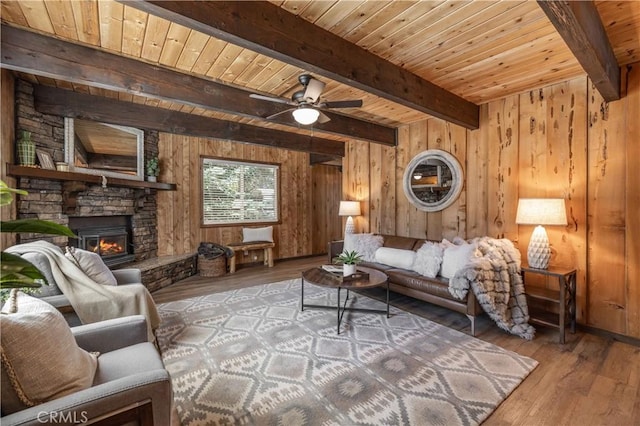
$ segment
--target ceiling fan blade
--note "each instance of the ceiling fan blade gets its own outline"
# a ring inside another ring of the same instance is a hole
[[[321,124],[325,123],[331,120],[330,119],[327,115],[326,115],[320,111],[320,113],[317,122]]]
[[[249,95],[251,98],[269,101],[279,103],[290,105],[294,104],[289,100],[280,98],[272,97],[253,93]]]
[[[297,108],[290,108],[285,110],[284,110],[271,115],[265,118],[267,120],[269,120],[285,113],[287,113]]]
[[[304,95],[304,99],[313,103],[317,102],[326,84],[322,82],[313,78],[311,78],[308,83]]]
[[[346,101],[342,101],[324,102],[322,106],[322,107],[329,108],[344,108],[361,107],[363,104],[362,100],[344,100]]]

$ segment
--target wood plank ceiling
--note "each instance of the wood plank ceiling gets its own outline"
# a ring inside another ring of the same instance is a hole
[[[532,1],[290,1],[272,0],[273,4],[475,104],[481,104],[513,94],[549,85],[585,74],[583,69],[538,4]],[[299,88],[296,78],[306,70],[177,24],[113,0],[51,1],[38,0],[20,1],[1,1],[2,24],[24,29],[194,76],[269,95],[288,98]],[[313,132],[307,128],[293,128],[276,123],[215,111],[181,102],[148,97],[142,92],[135,94],[35,75],[25,75],[29,80],[42,84],[181,112],[305,134]],[[363,107],[339,110],[346,115],[392,127],[408,124],[429,117],[425,113],[321,76],[326,85],[323,95],[324,100],[363,99]],[[640,61],[640,1],[597,1],[596,6],[619,65]],[[347,141],[349,137],[323,132],[322,138]]]

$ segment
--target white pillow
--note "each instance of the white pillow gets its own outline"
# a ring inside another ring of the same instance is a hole
[[[434,278],[438,275],[443,260],[444,248],[440,243],[428,241],[423,244],[423,245],[416,253],[416,257],[411,269],[412,269],[419,274],[430,278]]]
[[[93,382],[97,366],[97,356],[87,352],[78,346],[64,317],[51,304],[18,292],[17,299],[18,313],[0,315],[2,356],[1,392],[3,416],[23,409],[30,405],[35,405],[51,400],[91,387]]]
[[[116,278],[98,254],[90,251],[72,247],[67,247],[65,256],[73,262],[88,276],[94,281],[99,284],[116,286],[117,282]]]
[[[252,242],[273,242],[273,226],[267,226],[269,227],[257,228],[243,228],[243,243]]]
[[[362,260],[368,262],[375,262],[375,253],[383,244],[383,237],[380,235],[375,235],[368,233],[363,233],[361,234],[346,234],[345,237],[343,251],[355,251],[362,256]]]
[[[463,268],[475,254],[476,247],[475,244],[463,244],[461,245],[456,245],[450,246],[444,250],[444,252],[440,274],[443,278],[452,278],[458,270]]]
[[[398,249],[397,248],[381,247],[375,251],[375,258],[376,262],[395,267],[406,269],[411,269],[416,257],[416,252],[412,250]]]

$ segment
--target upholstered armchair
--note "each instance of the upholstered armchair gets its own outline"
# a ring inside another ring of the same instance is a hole
[[[56,307],[64,316],[71,327],[83,324],[74,310],[67,296],[63,294],[56,280],[56,275],[53,270],[51,262],[52,257],[46,255],[47,251],[41,252],[34,250],[34,245],[55,254],[58,260],[67,258],[69,262],[74,262],[87,276],[99,284],[108,285],[117,285],[142,284],[141,270],[132,268],[115,270],[111,271],[104,263],[99,255],[81,250],[76,250],[74,255],[64,255],[63,250],[45,241],[39,241],[34,243],[9,247],[6,251],[20,256],[34,265],[46,278],[48,285],[42,286],[38,292],[33,295]]]
[[[92,422],[99,424],[116,424],[169,425],[172,401],[172,394],[169,375],[154,344],[148,341],[146,322],[144,316],[131,316],[70,328],[79,347],[88,352],[99,352],[92,386],[4,416],[0,420],[2,426],[17,425],[39,425],[45,423],[59,423],[70,424]],[[5,411],[5,402],[10,402],[2,400],[3,415]]]
[[[36,294],[34,296],[38,297],[56,307],[64,316],[70,326],[74,327],[82,324],[78,316],[74,310],[68,298],[62,293],[52,278],[49,285],[41,287],[47,291],[42,295]],[[117,285],[142,284],[140,269],[128,268],[127,269],[113,270],[112,272],[117,282]],[[45,269],[51,267],[46,264]]]

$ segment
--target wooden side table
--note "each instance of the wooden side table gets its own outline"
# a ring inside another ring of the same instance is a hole
[[[529,309],[531,323],[532,322],[554,327],[559,329],[559,343],[565,344],[565,326],[567,317],[569,318],[571,333],[575,333],[576,319],[576,278],[577,270],[573,268],[554,267],[552,266],[545,270],[530,267],[524,263],[521,268],[521,272],[527,298],[531,300],[537,300],[558,303],[558,314],[546,311],[536,310]],[[525,274],[535,274],[557,278],[559,287],[558,291],[534,287],[526,287],[525,280]]]

